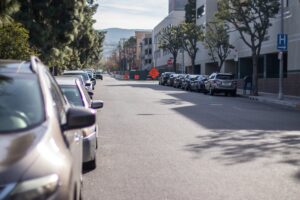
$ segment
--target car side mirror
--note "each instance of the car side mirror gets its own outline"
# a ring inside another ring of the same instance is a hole
[[[91,78],[91,81],[96,81],[96,79],[95,78]]]
[[[91,103],[91,108],[94,109],[98,109],[103,108],[104,104],[104,102],[99,100],[93,100]]]
[[[95,112],[92,111],[84,108],[78,108],[72,107],[68,109],[66,116],[67,118],[67,122],[64,126],[64,130],[68,130],[77,129],[88,127],[93,125],[96,121],[96,117]]]

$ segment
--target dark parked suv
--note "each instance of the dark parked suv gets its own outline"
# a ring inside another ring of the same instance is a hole
[[[166,85],[168,80],[173,73],[174,75],[174,72],[166,72],[162,73],[159,79],[159,84],[162,85]]]
[[[36,58],[33,57],[27,62],[0,60],[0,153],[0,199],[80,199],[82,179],[82,138],[79,129],[93,125],[95,122],[95,114],[88,110],[83,108],[74,108],[69,106],[62,94],[56,82],[49,73],[47,68]]]
[[[208,94],[213,95],[216,93],[223,93],[226,95],[231,94],[232,96],[236,96],[237,88],[237,82],[234,78],[234,75],[229,73],[215,73],[211,74],[205,84],[206,93],[210,93]]]

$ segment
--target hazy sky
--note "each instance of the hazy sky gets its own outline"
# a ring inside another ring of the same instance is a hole
[[[98,0],[99,6],[98,10],[94,17],[98,22],[93,26],[97,29],[112,28],[118,28],[141,29],[151,29],[155,27],[162,19],[168,15],[168,0]]]

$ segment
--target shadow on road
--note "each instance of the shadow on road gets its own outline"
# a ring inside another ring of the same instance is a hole
[[[187,92],[178,92],[182,90],[169,87],[160,86],[155,84],[141,83],[128,83],[117,85],[106,85],[110,87],[129,87],[153,89],[167,94],[171,98],[161,99],[158,103],[168,106],[175,105],[172,109],[203,127],[210,130],[210,133],[202,134],[198,135],[194,144],[189,144],[184,147],[185,150],[193,152],[196,158],[208,152],[215,152],[213,159],[217,160],[226,165],[235,165],[254,161],[259,159],[270,158],[276,158],[276,164],[286,164],[298,167],[300,166],[300,112],[290,109],[254,102],[245,98],[224,97],[220,95],[211,97],[202,94]],[[292,177],[300,182],[300,171]],[[184,106],[186,101],[190,104]]]

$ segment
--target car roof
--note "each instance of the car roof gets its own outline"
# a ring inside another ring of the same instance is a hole
[[[80,70],[72,70],[68,71],[64,71],[63,74],[74,73],[79,73],[77,74],[82,73],[88,73],[86,71]]]
[[[59,85],[75,85],[73,86],[77,85],[76,82],[77,79],[79,81],[77,77],[71,77],[59,76],[54,78],[56,79],[56,80]]]
[[[34,72],[31,67],[31,65],[29,61],[25,61],[9,60],[0,60],[0,73],[10,73],[27,74],[33,74]]]

